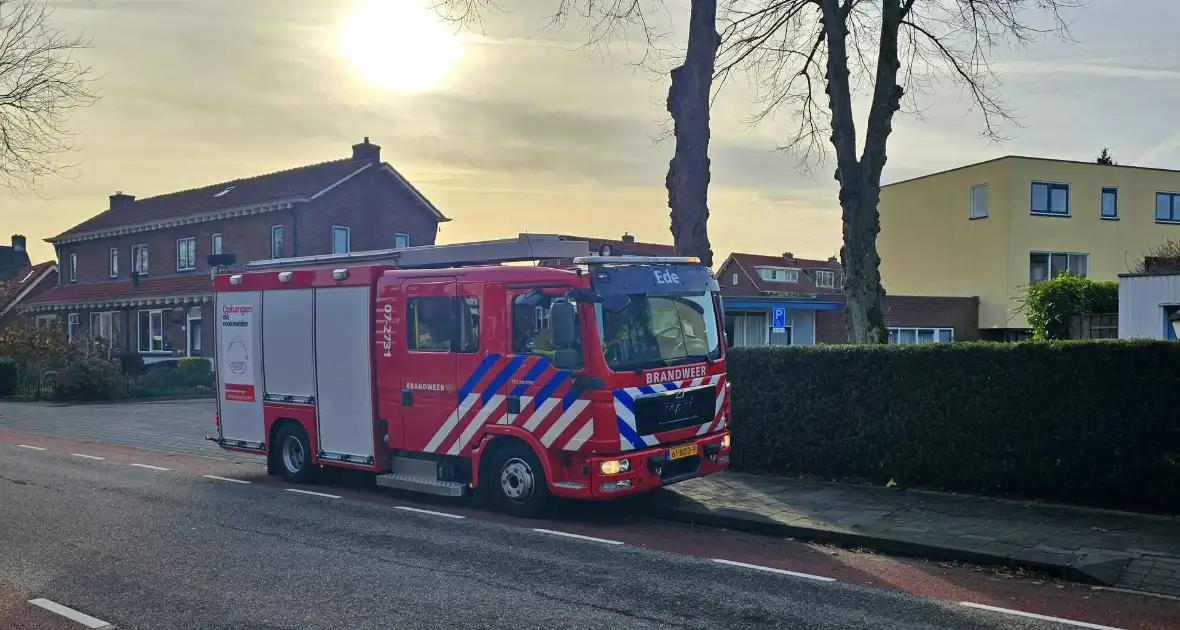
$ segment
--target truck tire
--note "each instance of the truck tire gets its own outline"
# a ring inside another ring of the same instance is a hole
[[[510,440],[494,450],[483,480],[493,507],[498,511],[515,517],[534,518],[543,516],[549,508],[553,498],[549,490],[541,463],[530,447],[524,443],[516,440]]]
[[[308,437],[302,426],[294,422],[287,422],[279,430],[276,436],[275,444],[276,452],[275,456],[277,467],[283,479],[291,483],[308,484],[314,482],[317,475],[316,465],[311,462],[311,449]]]

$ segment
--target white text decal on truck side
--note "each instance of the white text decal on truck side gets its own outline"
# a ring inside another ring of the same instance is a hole
[[[651,384],[660,383],[677,380],[686,380],[704,377],[706,374],[707,366],[701,366],[682,368],[677,368],[665,370],[648,372],[644,375],[646,384]]]

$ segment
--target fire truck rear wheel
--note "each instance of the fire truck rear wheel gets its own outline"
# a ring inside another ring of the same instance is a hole
[[[540,461],[530,447],[523,442],[512,440],[503,444],[493,452],[485,481],[496,509],[512,516],[532,518],[542,516],[547,510],[552,499]]]
[[[310,456],[311,450],[308,438],[305,431],[298,423],[288,422],[279,429],[275,442],[277,449],[276,457],[279,471],[286,482],[307,484],[313,482],[316,470]]]

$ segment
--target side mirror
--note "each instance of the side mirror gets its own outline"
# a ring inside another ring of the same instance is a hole
[[[618,293],[612,293],[604,296],[602,303],[603,308],[611,312],[621,312],[630,306],[631,300],[626,294]]]
[[[554,351],[553,365],[558,369],[563,370],[571,370],[579,367],[579,355],[578,351],[572,348],[560,348]]]
[[[566,300],[552,302],[550,314],[552,333],[555,345],[559,348],[570,348],[577,338],[575,306]]]

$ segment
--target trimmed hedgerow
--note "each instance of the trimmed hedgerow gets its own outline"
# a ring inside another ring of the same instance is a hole
[[[814,475],[831,479],[854,479],[988,495],[1005,495],[1098,506],[1180,513],[1180,343],[1143,341],[1077,341],[1009,344],[968,343],[891,346],[839,346],[744,349],[732,351],[727,360],[733,395],[734,470],[780,475]]]

